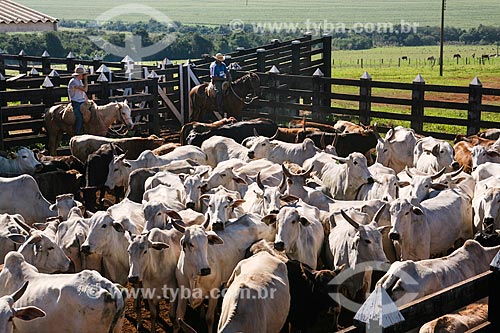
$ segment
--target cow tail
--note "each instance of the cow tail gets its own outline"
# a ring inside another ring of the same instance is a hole
[[[113,285],[120,291],[121,297],[116,297],[115,300],[116,307],[116,311],[110,326],[108,333],[113,333],[116,326],[118,322],[124,315],[125,309],[125,305],[127,298],[128,294],[127,293],[127,289],[118,284]]]

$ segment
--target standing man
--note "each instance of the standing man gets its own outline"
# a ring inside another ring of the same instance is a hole
[[[225,56],[218,52],[215,57],[214,55],[215,60],[210,66],[210,76],[213,84],[215,85],[217,94],[216,99],[217,110],[222,116],[223,112],[223,94],[222,87],[225,80],[230,80],[230,75],[226,65],[223,61],[225,60]]]
[[[76,135],[83,134],[83,116],[80,108],[82,104],[88,100],[88,98],[86,94],[88,90],[88,83],[87,76],[88,74],[82,65],[78,65],[75,69],[74,73],[72,74],[73,78],[69,81],[68,86],[68,93],[72,106],[75,117],[75,131]]]

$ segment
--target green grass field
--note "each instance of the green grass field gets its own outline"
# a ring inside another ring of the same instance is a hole
[[[21,3],[61,19],[73,19],[90,20],[94,19],[104,12],[120,6],[133,3],[152,7],[173,20],[186,24],[226,24],[235,19],[240,19],[246,23],[267,21],[278,22],[305,22],[308,18],[312,22],[322,22],[326,20],[333,23],[343,22],[348,25],[358,22],[390,22],[398,25],[402,19],[408,22],[416,22],[422,26],[439,26],[441,1],[437,0],[413,0],[409,1],[395,0],[362,0],[358,1],[344,0],[313,0],[307,1],[271,0],[244,0],[228,1],[214,0],[208,1],[186,0],[171,0],[167,1],[149,0],[136,1],[116,0],[101,1],[97,0],[89,0],[82,2],[59,0],[17,0]],[[464,28],[476,27],[480,24],[498,26],[498,14],[500,10],[500,2],[496,0],[450,0],[447,4],[446,19],[447,25]],[[142,14],[131,12],[118,18],[129,21],[148,20],[149,18]]]

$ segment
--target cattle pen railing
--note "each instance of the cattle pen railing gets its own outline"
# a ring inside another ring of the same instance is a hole
[[[337,332],[340,333],[362,333],[366,332],[381,333],[401,333],[420,328],[424,324],[441,316],[452,313],[468,305],[488,297],[488,321],[466,332],[496,333],[500,332],[500,294],[499,290],[500,280],[500,251],[490,265],[490,270],[434,293],[415,300],[398,308],[396,317],[394,311],[396,307],[386,294],[385,301],[383,297],[370,302],[368,300],[361,307],[355,317],[354,325]],[[398,316],[400,320],[393,320]]]

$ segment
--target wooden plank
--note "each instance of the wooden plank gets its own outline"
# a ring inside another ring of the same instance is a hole
[[[464,110],[468,110],[469,108],[469,104],[467,103],[462,103],[445,101],[429,100],[425,100],[423,103],[425,108],[436,108],[447,109]]]
[[[16,81],[26,76],[26,74],[21,74],[17,75],[13,77],[8,78],[6,81],[7,82],[11,82]]]
[[[182,124],[184,120],[181,114],[175,106],[174,104],[163,91],[159,85],[158,87],[158,93],[159,95],[169,108],[180,123]]]
[[[370,99],[372,103],[388,104],[395,105],[402,105],[411,106],[412,104],[412,100],[410,99],[397,98],[376,96],[371,96]]]

